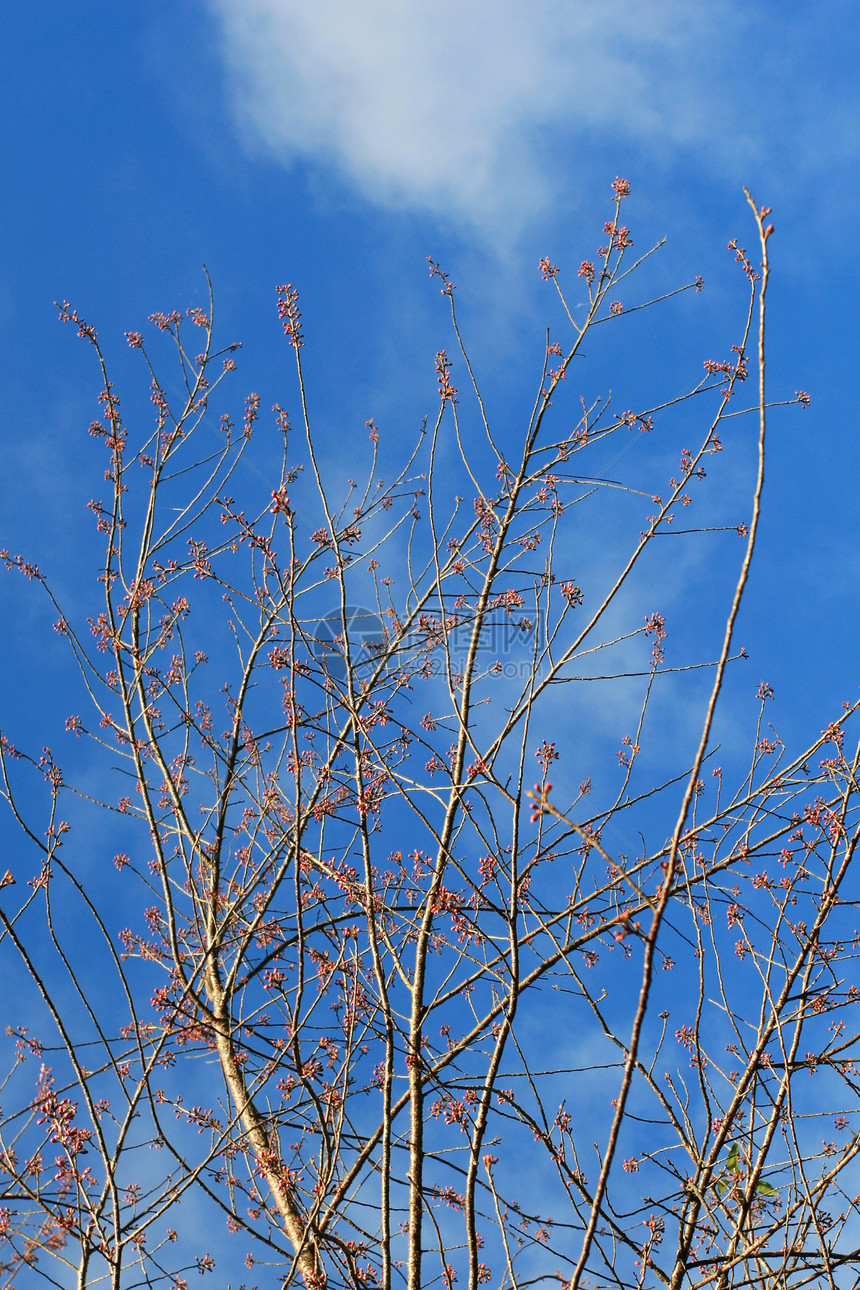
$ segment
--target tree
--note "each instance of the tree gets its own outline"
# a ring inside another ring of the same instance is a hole
[[[335,504],[317,454],[305,394],[298,292],[278,287],[278,312],[297,363],[300,448],[284,408],[273,410],[283,450],[279,485],[256,512],[232,497],[261,403],[248,394],[241,428],[222,412],[215,452],[211,418],[238,347],[216,348],[210,307],[150,319],[174,345],[182,392],[174,398],[140,332],[126,336],[149,370],[156,427],[144,443],[130,440],[98,334],[67,302],[59,306],[100,364],[102,417],[89,428],[105,449],[110,501],[89,503],[105,543],[101,606],[82,629],[57,605],[57,627],[78,663],[93,715],[67,717],[69,736],[92,740],[99,770],[75,788],[48,747],[37,754],[2,736],[3,794],[29,848],[2,881],[2,950],[35,987],[5,1085],[0,1147],[1,1284],[186,1286],[189,1272],[234,1276],[242,1257],[261,1285],[565,1286],[834,1286],[850,1273],[858,1199],[845,1191],[860,1141],[854,1110],[858,988],[848,980],[857,939],[844,889],[858,835],[858,756],[846,740],[856,704],[830,716],[804,749],[789,752],[765,718],[773,691],[761,683],[749,759],[717,752],[714,719],[738,650],[733,634],[759,530],[765,455],[764,327],[770,224],[752,200],[762,262],[732,242],[748,298],[732,358],[708,362],[692,393],[634,413],[593,396],[560,430],[553,410],[587,335],[625,314],[615,290],[639,264],[620,214],[630,186],[616,179],[604,246],[578,269],[590,303],[577,323],[554,264],[540,262],[572,329],[566,346],[549,341],[532,415],[518,441],[491,426],[457,323],[453,284],[435,263],[476,414],[464,414],[448,354],[437,353],[438,411],[392,480],[379,478],[381,432],[371,420],[368,481]],[[724,563],[741,551],[716,659],[668,665],[663,614],[632,615],[634,579],[684,534],[668,527],[702,489],[728,416],[757,430],[758,464],[747,522],[713,525]],[[657,412],[695,398],[712,409],[659,496],[640,460],[635,487],[590,476],[582,458],[606,439],[651,433]],[[653,710],[662,686],[694,708],[706,677],[696,740],[676,753]],[[618,531],[638,534],[602,589],[594,583],[617,549],[593,513],[599,506]],[[619,690],[627,735],[589,697]],[[4,551],[4,562],[53,592],[37,567]],[[583,757],[595,764],[576,790],[567,781]],[[576,715],[580,749],[560,740]],[[751,363],[757,395],[741,408]]]

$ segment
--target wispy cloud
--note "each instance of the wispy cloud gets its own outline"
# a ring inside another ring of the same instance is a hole
[[[351,0],[207,0],[219,23],[233,109],[250,146],[262,145],[287,163],[302,159],[336,168],[361,195],[382,206],[420,209],[475,226],[515,232],[576,180],[578,161],[596,146],[643,146],[663,155],[688,148],[746,151],[742,107],[728,87],[730,53],[743,39],[744,18],[734,0],[653,0],[647,6],[632,0],[467,0]]]

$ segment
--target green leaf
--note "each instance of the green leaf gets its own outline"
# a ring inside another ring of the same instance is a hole
[[[778,1197],[779,1191],[770,1184],[764,1181],[760,1181],[756,1187],[756,1191],[761,1194],[768,1197]]]
[[[734,1144],[731,1149],[728,1156],[727,1165],[728,1169],[733,1170],[737,1170],[738,1166],[739,1149],[737,1144]]]

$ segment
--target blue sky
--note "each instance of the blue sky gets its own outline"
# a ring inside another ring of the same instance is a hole
[[[333,0],[298,7],[281,0],[218,0],[121,6],[94,1],[82,7],[44,2],[5,14],[3,48],[5,202],[0,213],[0,325],[5,362],[0,421],[6,470],[2,487],[3,543],[36,557],[68,594],[82,594],[80,552],[91,538],[80,508],[92,495],[94,462],[81,438],[93,412],[94,374],[50,304],[65,296],[112,342],[118,379],[131,370],[121,337],[155,311],[202,301],[204,262],[212,275],[224,335],[244,341],[240,380],[270,403],[289,394],[289,363],[274,315],[274,284],[291,279],[302,291],[316,422],[331,463],[344,469],[345,432],[372,415],[407,438],[432,403],[434,352],[451,341],[438,291],[427,279],[427,254],[449,268],[485,388],[507,409],[528,391],[546,323],[558,321],[535,265],[543,254],[571,270],[595,247],[615,174],[630,178],[634,195],[626,210],[639,246],[665,235],[670,239],[647,285],[660,289],[702,272],[707,288],[694,305],[653,315],[623,359],[623,378],[604,365],[609,384],[685,386],[701,372],[701,360],[731,344],[742,301],[725,247],[730,236],[753,239],[742,184],[775,211],[769,371],[773,395],[809,389],[813,408],[780,424],[771,441],[766,523],[753,581],[748,636],[759,648],[756,670],[780,680],[792,714],[853,693],[856,587],[860,571],[854,538],[854,433],[857,165],[860,142],[854,20],[849,4],[625,3],[596,6],[555,0],[421,4]],[[6,585],[17,622],[29,623],[26,595]],[[17,662],[34,656],[27,629]]]
[[[762,533],[738,636],[752,655],[723,725],[741,710],[754,721],[753,693],[763,677],[776,688],[778,729],[788,737],[811,739],[857,691],[858,551],[856,528],[857,219],[860,130],[856,13],[848,3],[799,3],[583,0],[438,0],[432,7],[407,0],[150,0],[143,5],[64,2],[11,7],[2,19],[3,203],[0,213],[0,437],[0,544],[39,563],[72,616],[93,612],[100,551],[85,503],[100,494],[101,457],[85,430],[97,412],[98,375],[85,348],[56,321],[55,299],[67,299],[100,330],[129,424],[150,415],[146,384],[122,337],[155,311],[206,303],[203,264],[212,276],[222,341],[243,341],[233,400],[259,389],[263,408],[296,405],[292,357],[276,320],[274,284],[293,281],[302,292],[311,409],[327,469],[343,479],[353,471],[356,436],[371,415],[403,453],[437,400],[433,354],[453,346],[444,302],[426,270],[428,254],[448,268],[494,424],[516,432],[539,375],[546,326],[561,327],[557,303],[536,269],[547,254],[576,288],[575,267],[597,247],[615,175],[628,177],[634,190],[624,211],[639,250],[666,235],[669,244],[643,274],[643,292],[657,294],[702,273],[706,290],[630,320],[589,347],[593,391],[611,386],[624,408],[687,389],[736,340],[746,298],[727,241],[755,242],[742,184],[774,209],[768,375],[773,399],[808,389],[813,405],[773,417]],[[23,580],[0,578],[6,687],[0,723],[19,743],[60,743],[73,677],[50,624],[55,615]],[[687,582],[716,625],[728,575],[703,549],[675,568],[675,584],[647,587],[648,609],[667,604],[669,663],[687,662],[680,593]],[[714,467],[715,501],[733,522],[749,518],[750,446],[741,431]],[[662,449],[657,435],[636,441],[622,463],[628,479],[648,474]],[[278,471],[262,444],[253,450],[245,488],[264,498]],[[579,561],[602,572],[608,554],[604,536]]]

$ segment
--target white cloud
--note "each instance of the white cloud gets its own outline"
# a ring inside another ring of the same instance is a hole
[[[435,0],[221,0],[208,0],[219,21],[233,107],[248,144],[265,147],[288,164],[301,159],[334,167],[366,198],[383,206],[421,209],[489,230],[515,232],[576,178],[580,159],[596,145],[647,144],[663,153],[694,144],[700,152],[745,151],[741,104],[733,104],[721,81],[729,60],[729,39],[736,54],[744,24],[732,0],[649,0]]]

